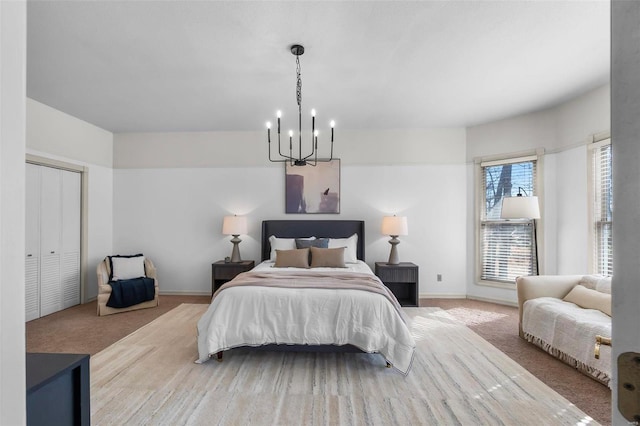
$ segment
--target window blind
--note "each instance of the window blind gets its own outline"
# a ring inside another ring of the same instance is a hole
[[[516,162],[505,160],[503,164],[492,162],[488,165],[482,167],[483,191],[483,208],[481,212],[480,253],[480,278],[483,280],[509,282],[514,283],[517,276],[537,274],[534,225],[532,220],[501,220],[502,201],[505,197],[516,196],[520,190],[524,196],[535,196],[536,166],[536,160],[531,160]]]
[[[593,192],[594,196],[593,203],[593,217],[594,221],[593,225],[594,251],[593,255],[595,268],[595,273],[611,276],[613,272],[612,243],[612,179],[611,172],[612,158],[611,143],[603,144],[593,149]]]

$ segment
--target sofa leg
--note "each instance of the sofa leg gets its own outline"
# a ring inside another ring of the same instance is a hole
[[[222,362],[223,360],[223,352],[221,351],[216,354],[216,359],[218,362]]]

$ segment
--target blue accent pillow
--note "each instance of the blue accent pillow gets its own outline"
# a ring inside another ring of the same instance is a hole
[[[314,240],[302,239],[296,239],[295,241],[297,250],[298,249],[308,248],[312,247],[323,248],[328,248],[329,240],[328,238],[319,238]]]

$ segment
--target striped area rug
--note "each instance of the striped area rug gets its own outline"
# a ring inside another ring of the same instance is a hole
[[[490,344],[439,308],[404,308],[413,320],[412,330],[418,346],[411,371],[406,377],[392,369],[387,369],[381,356],[372,354],[285,352],[268,352],[237,349],[226,354],[222,364],[212,360],[204,364],[196,364],[196,323],[209,305],[183,304],[121,340],[91,358],[91,403],[92,425],[152,424],[177,425],[526,425],[592,425],[597,423]]]

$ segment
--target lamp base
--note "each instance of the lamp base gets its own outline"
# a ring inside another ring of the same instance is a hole
[[[239,244],[242,240],[239,238],[239,235],[233,235],[233,239],[232,237],[231,241],[233,244],[231,259],[230,261],[233,263],[237,263],[242,262],[239,249]]]
[[[391,240],[390,238],[389,242],[391,245],[391,249],[388,262],[387,263],[391,265],[396,265],[400,263],[399,261],[399,257],[398,253],[397,246],[400,242],[397,237],[399,236],[397,236],[391,235]]]

